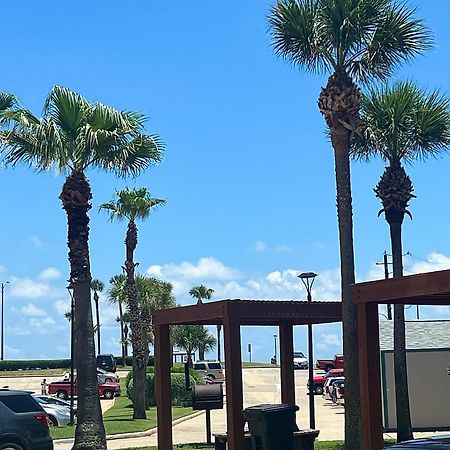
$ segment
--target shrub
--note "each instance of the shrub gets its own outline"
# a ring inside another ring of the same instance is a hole
[[[123,366],[123,361],[122,356],[115,356],[117,366]],[[150,355],[148,359],[147,366],[154,366],[154,356],[152,355]],[[126,357],[125,358],[126,366],[132,366],[132,356],[128,356]]]
[[[43,369],[53,369],[58,368],[65,369],[70,368],[71,363],[71,359],[53,359],[49,360],[14,360],[0,361],[0,371],[24,370]]]
[[[186,390],[185,385],[184,373],[171,373],[171,388],[172,406],[191,406],[191,391]],[[154,377],[155,377],[154,373],[147,373],[147,406],[155,406],[156,404],[155,386]],[[134,399],[133,381],[131,376],[126,387],[128,397],[132,402]],[[191,375],[190,379],[191,385],[197,384],[195,379]]]

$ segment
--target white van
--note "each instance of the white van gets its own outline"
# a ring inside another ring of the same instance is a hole
[[[224,379],[224,375],[223,368],[221,362],[217,361],[196,361],[193,365],[193,369],[195,370],[205,378],[212,380],[223,381]]]

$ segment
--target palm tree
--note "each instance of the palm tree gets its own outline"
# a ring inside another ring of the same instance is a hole
[[[199,285],[191,288],[188,294],[197,299],[197,304],[201,304],[202,303],[202,299],[211,299],[212,295],[214,294],[214,290],[203,285]]]
[[[380,89],[372,89],[362,98],[361,109],[366,126],[365,132],[359,136],[353,136],[353,153],[356,158],[368,159],[377,156],[381,157],[388,164],[374,191],[384,206],[378,215],[384,214],[389,225],[393,260],[393,275],[400,278],[403,274],[402,245],[402,226],[405,214],[413,218],[407,208],[411,199],[415,197],[411,180],[402,165],[402,161],[409,163],[435,155],[444,148],[450,146],[450,102],[436,91],[429,93],[419,88],[413,82],[399,82],[390,87],[384,87]],[[394,305],[394,354],[397,430],[398,441],[412,439],[412,434],[408,390],[405,342],[405,321],[403,305]]]
[[[93,279],[91,282],[91,289],[94,293],[93,295],[96,311],[97,345],[97,354],[101,354],[101,328],[99,312],[99,299],[98,292],[102,292],[104,288],[104,284],[101,280],[97,279]]]
[[[133,384],[137,392],[145,393],[146,385],[146,368],[148,356],[148,348],[144,333],[137,292],[135,274],[134,252],[137,246],[138,232],[135,220],[148,218],[154,207],[165,204],[164,200],[152,197],[146,188],[134,189],[127,188],[116,193],[116,199],[110,202],[102,204],[99,209],[107,211],[111,220],[128,220],[128,224],[125,242],[126,248],[126,259],[124,267],[127,278],[126,284],[132,337],[133,359]],[[136,396],[133,406],[133,418],[137,419],[146,418],[145,395]]]
[[[172,328],[172,339],[174,344],[181,349],[184,349],[187,354],[187,360],[188,364],[192,364],[192,355],[201,348],[205,351],[213,350],[216,344],[216,340],[203,325],[179,325]],[[199,359],[203,359],[200,356],[199,354]]]
[[[107,292],[107,296],[110,302],[118,305],[119,312],[118,321],[120,325],[120,338],[122,354],[122,361],[124,367],[126,364],[127,349],[125,341],[124,328],[125,321],[124,319],[123,304],[127,302],[126,287],[126,276],[122,274],[113,276],[110,280],[110,287]]]
[[[91,277],[88,241],[89,233],[89,220],[88,213],[92,196],[90,184],[85,174],[87,169],[96,168],[122,176],[135,175],[163,158],[158,136],[143,135],[144,115],[133,112],[122,112],[100,103],[92,104],[79,94],[57,85],[50,92],[45,103],[42,118],[37,118],[30,113],[14,116],[12,129],[0,133],[0,139],[6,151],[6,162],[13,165],[22,162],[41,170],[54,168],[67,174],[60,197],[67,216],[70,271],[69,285],[73,292],[75,307],[75,353],[79,388],[77,422],[74,449],[106,449],[106,443],[97,384],[96,364],[91,303]]]
[[[217,343],[217,339],[208,331],[208,329],[203,326],[202,327],[202,331],[198,348],[199,354],[199,359],[204,361],[205,357],[205,353],[214,350],[215,347]]]
[[[431,33],[421,20],[414,17],[415,10],[402,3],[391,0],[278,0],[269,15],[269,25],[275,54],[310,72],[330,74],[326,87],[321,90],[317,106],[325,119],[334,152],[341,268],[341,293],[343,305],[343,341],[346,358],[346,419],[345,424],[346,450],[360,449],[360,418],[359,397],[357,319],[356,308],[352,301],[351,285],[355,282],[354,263],[352,206],[349,153],[351,134],[359,130],[362,124],[358,114],[360,107],[360,92],[355,82],[367,82],[373,80],[386,80],[397,66],[430,48],[432,43]]]

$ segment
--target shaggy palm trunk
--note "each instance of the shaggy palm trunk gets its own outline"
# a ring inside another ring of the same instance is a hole
[[[101,354],[101,341],[100,326],[99,305],[99,297],[96,291],[94,291],[94,300],[96,309],[96,313],[97,333],[97,354]]]
[[[106,442],[97,383],[96,361],[91,303],[91,280],[89,250],[88,246],[89,230],[89,219],[87,213],[91,206],[89,202],[92,197],[89,182],[82,172],[73,172],[65,181],[60,198],[67,214],[68,224],[68,239],[70,270],[70,285],[73,290],[75,310],[74,314],[75,350],[75,365],[77,369],[78,398],[77,405],[77,424],[75,434],[74,450],[101,450],[106,449]]]
[[[352,285],[355,281],[353,238],[352,200],[349,157],[351,130],[357,120],[360,102],[360,93],[349,77],[344,73],[335,73],[329,79],[327,85],[322,91],[319,100],[319,109],[324,116],[330,131],[331,140],[334,151],[337,200],[337,207],[340,253],[342,312],[343,334],[343,347],[345,359],[346,393],[345,424],[345,450],[361,450],[360,396],[359,381],[359,359],[357,319],[357,309],[352,300]]]
[[[146,369],[148,356],[146,351],[147,345],[145,344],[142,320],[138,300],[137,289],[135,279],[135,271],[134,254],[137,244],[137,228],[134,221],[129,221],[125,242],[126,246],[126,254],[125,269],[127,277],[126,285],[127,289],[131,331],[132,335],[133,365],[133,384],[134,388],[133,419],[146,419]]]

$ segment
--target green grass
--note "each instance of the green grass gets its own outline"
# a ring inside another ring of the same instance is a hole
[[[60,376],[69,369],[61,368],[56,368],[54,369],[43,369],[21,370],[10,370],[0,371],[0,378],[7,377],[21,377],[28,376],[26,377],[33,376],[39,377],[52,376]]]
[[[124,395],[116,398],[113,407],[106,411],[103,417],[105,427],[107,435],[136,432],[141,432],[156,427],[156,407],[150,407],[147,411],[147,419],[132,419],[133,410],[131,401]],[[74,437],[75,428],[69,426],[65,427],[51,428],[51,434],[54,439],[70,438]],[[191,414],[193,411],[191,407],[172,407],[172,414],[173,420]],[[125,386],[122,384],[122,392],[126,392]]]
[[[242,362],[242,367],[245,368],[264,368],[268,367],[277,368],[280,366],[268,363],[252,362]]]

